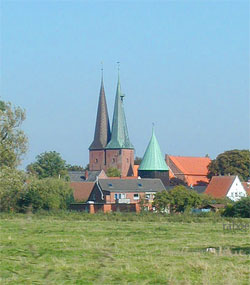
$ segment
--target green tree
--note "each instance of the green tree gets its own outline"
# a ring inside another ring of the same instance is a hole
[[[66,177],[67,175],[67,169],[65,160],[62,159],[60,154],[55,151],[51,151],[49,152],[45,152],[41,154],[36,157],[36,162],[29,164],[26,169],[28,173],[36,175],[39,178],[55,177],[56,178]]]
[[[208,178],[211,179],[213,175],[214,176],[221,175],[238,175],[242,180],[246,181],[247,179],[250,175],[250,151],[248,150],[232,150],[224,152],[218,155],[216,159],[212,160],[208,167],[209,172],[208,173]]]
[[[117,168],[116,168],[111,167],[107,169],[106,175],[109,177],[120,177],[121,173]]]
[[[0,211],[19,211],[20,209],[19,204],[18,202],[26,185],[26,174],[23,172],[12,168],[6,167],[2,167],[0,170]]]
[[[19,200],[19,204],[20,208],[24,210],[31,207],[34,212],[41,209],[48,210],[67,209],[70,203],[74,201],[72,189],[69,187],[69,183],[63,180],[52,178],[39,179],[33,178],[28,184],[25,190],[22,194]]]
[[[142,160],[142,158],[137,156],[136,156],[134,160],[134,164],[136,165],[140,165],[140,164]]]
[[[169,210],[169,207],[171,203],[171,199],[170,195],[168,191],[165,190],[161,192],[157,192],[155,195],[154,200],[152,205],[156,208],[156,210],[160,212],[164,212]]]
[[[0,167],[6,166],[14,168],[20,164],[21,158],[27,151],[27,138],[24,133],[20,128],[21,124],[25,119],[25,111],[19,107],[12,107],[11,103],[7,103],[3,101],[0,101]]]
[[[225,208],[224,215],[226,216],[237,217],[246,218],[250,218],[250,197],[248,196],[249,197],[242,198],[238,201],[236,202],[232,205],[227,205],[226,210]]]
[[[84,168],[81,166],[77,165],[73,165],[67,164],[69,165],[66,165],[67,170],[70,171],[84,171]]]
[[[183,212],[193,207],[197,207],[197,206],[201,205],[201,199],[200,195],[195,192],[195,191],[187,189],[187,188],[181,185],[174,187],[172,190],[168,191],[164,191],[156,193],[153,204],[158,210],[163,211],[168,208],[170,208],[170,212]]]

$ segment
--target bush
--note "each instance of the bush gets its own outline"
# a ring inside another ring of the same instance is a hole
[[[196,207],[200,205],[201,205],[201,198],[199,194],[192,190],[190,190],[183,186],[177,186],[172,189],[173,190],[168,191],[164,191],[156,193],[153,204],[153,206],[155,206],[158,211],[166,211],[170,206],[170,211],[171,213],[176,212],[180,212],[189,211],[192,207]]]
[[[226,216],[233,217],[250,218],[250,197],[246,197],[244,198],[240,198],[242,199],[234,203],[234,205],[228,205],[225,210],[224,215]]]
[[[23,193],[21,197],[19,203],[20,207],[24,212],[27,208],[31,207],[33,211],[42,210],[40,209],[46,210],[50,210],[67,209],[70,203],[74,201],[73,196],[73,191],[69,186],[68,182],[59,179],[51,178],[48,178],[39,180],[37,179],[32,179]]]
[[[19,211],[20,209],[18,202],[22,194],[24,187],[25,187],[26,175],[24,172],[14,169],[7,167],[3,167],[0,171],[0,211]]]

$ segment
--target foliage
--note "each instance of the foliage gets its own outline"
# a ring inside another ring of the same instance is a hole
[[[120,169],[119,171],[117,168],[115,168],[111,167],[107,169],[106,175],[109,177],[120,177],[121,175]]]
[[[177,186],[172,189],[173,190],[168,191],[164,191],[156,193],[153,204],[157,209],[158,210],[163,211],[170,207],[170,212],[183,212],[193,207],[197,207],[198,206],[202,203],[200,195],[196,193],[196,192],[192,190],[188,190],[186,187],[182,186]]]
[[[238,201],[233,204],[234,205],[229,204],[226,208],[224,214],[225,216],[236,217],[246,218],[250,218],[250,196],[247,196],[249,197],[242,198]]]
[[[69,165],[66,165],[67,170],[70,171],[84,171],[84,168],[81,166],[77,165],[73,165],[67,164]]]
[[[24,172],[12,168],[4,167],[0,169],[0,211],[19,211],[20,207],[18,206],[18,202],[25,186],[26,176]]]
[[[32,179],[25,190],[22,194],[20,198],[19,205],[20,203],[20,209],[26,209],[30,207],[35,211],[43,209],[44,210],[49,210],[66,209],[73,200],[73,193],[71,188],[70,188],[68,183],[63,180],[59,179],[51,178],[46,178],[44,179]]]
[[[140,165],[140,164],[142,160],[142,158],[137,156],[136,156],[134,160],[134,164],[136,165]]]
[[[62,159],[60,154],[55,151],[48,151],[50,152],[45,152],[41,154],[36,157],[36,162],[29,164],[26,169],[28,173],[36,175],[39,179],[43,178],[52,177],[65,177],[67,174],[66,162]]]
[[[20,164],[21,158],[27,151],[27,138],[24,133],[20,128],[21,124],[25,119],[25,114],[24,110],[19,107],[12,107],[11,103],[7,103],[0,100],[0,167],[6,166],[9,167],[14,168]]]
[[[208,205],[209,204],[223,204],[225,205],[230,204],[232,203],[232,199],[231,201],[228,197],[222,198],[213,198],[215,197],[202,193],[204,194],[200,194],[201,200],[202,201],[201,205],[204,206]]]
[[[209,172],[207,177],[211,180],[212,176],[222,175],[237,175],[246,182],[250,175],[249,171],[250,171],[249,167],[250,163],[250,151],[248,150],[230,150],[218,155],[216,159],[211,161],[211,162],[208,167]]]

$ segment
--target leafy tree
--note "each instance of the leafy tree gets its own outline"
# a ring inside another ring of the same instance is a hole
[[[225,208],[224,214],[225,216],[238,217],[246,218],[250,218],[250,197],[244,197],[246,198],[241,198],[240,200],[236,202],[232,205],[231,204],[227,205],[226,210]]]
[[[0,167],[7,166],[13,168],[19,165],[22,156],[27,150],[27,138],[24,133],[20,128],[21,124],[25,119],[25,112],[19,107],[12,107],[11,103],[7,103],[3,101],[0,101]]]
[[[250,151],[248,150],[230,150],[218,155],[216,159],[211,161],[211,162],[208,167],[209,172],[208,174],[208,178],[211,179],[213,175],[214,176],[221,175],[237,175],[242,179],[243,179],[245,182],[250,175]]]
[[[55,151],[51,151],[49,152],[45,152],[41,154],[36,157],[36,162],[32,163],[27,166],[27,172],[35,175],[39,178],[56,177],[56,178],[65,177],[67,174],[67,169],[65,160],[61,158],[60,154]]]
[[[169,207],[171,203],[171,199],[170,195],[168,191],[165,190],[161,192],[157,192],[155,195],[154,200],[152,205],[158,210],[156,211],[163,212],[168,211]]]
[[[82,166],[76,165],[72,165],[68,164],[66,167],[68,171],[84,171],[84,168]]]
[[[18,202],[22,193],[22,192],[26,185],[26,175],[24,172],[11,168],[6,167],[2,167],[0,170],[0,211],[19,211],[20,209]]]
[[[121,172],[116,168],[111,167],[107,169],[106,175],[109,177],[119,177],[121,176]]]
[[[136,156],[134,160],[134,164],[136,165],[140,165],[140,164],[142,160],[142,158],[137,156]]]
[[[201,198],[199,194],[192,190],[188,190],[185,186],[180,185],[175,187],[172,190],[168,191],[164,191],[156,193],[155,198],[153,204],[157,209],[161,211],[166,209],[170,207],[170,211],[173,212],[183,212],[188,209],[194,207],[201,205]]]
[[[36,179],[33,178],[27,186],[25,190],[22,194],[19,200],[19,204],[20,208],[24,210],[32,206],[32,211],[36,211],[41,209],[48,210],[67,209],[70,203],[74,201],[72,189],[69,186],[68,182],[54,178]]]

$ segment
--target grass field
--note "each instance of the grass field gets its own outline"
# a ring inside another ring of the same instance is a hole
[[[100,215],[95,215],[75,213],[66,213],[62,214],[40,214],[30,215],[4,214],[0,215],[1,233],[1,284],[249,284],[250,250],[249,237],[250,231],[223,231],[223,223],[229,222],[218,218],[169,218],[154,214],[144,216],[132,214]],[[208,247],[216,248],[216,253],[205,252]],[[250,223],[246,218],[243,222]]]

